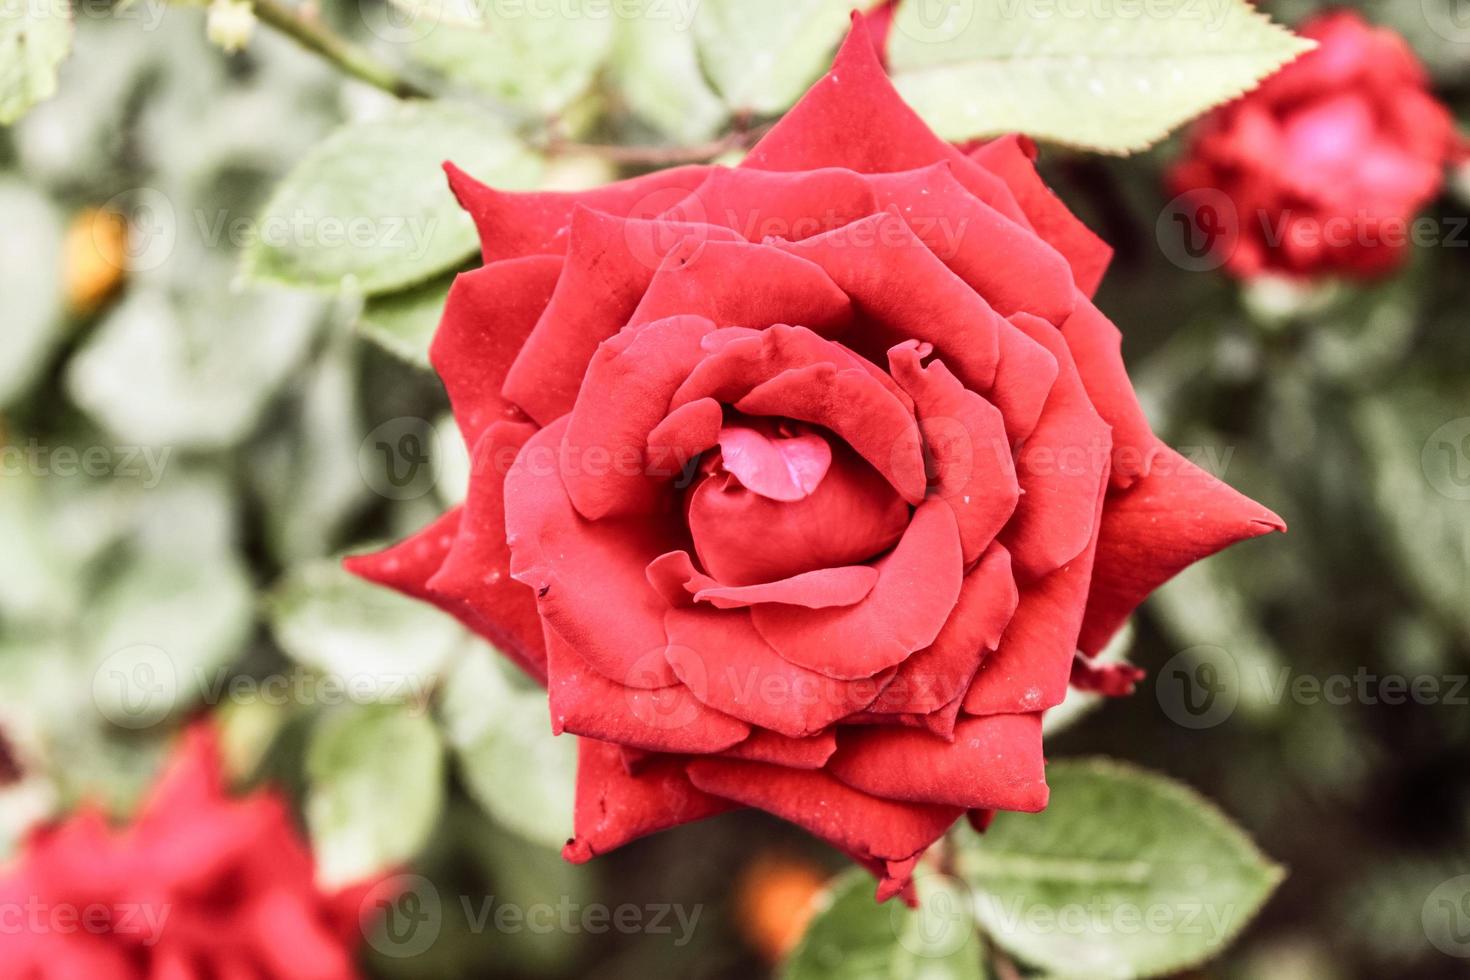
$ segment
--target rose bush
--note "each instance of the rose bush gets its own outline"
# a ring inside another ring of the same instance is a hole
[[[1336,11],[1311,19],[1299,31],[1320,46],[1266,80],[1258,89],[1210,114],[1194,129],[1186,154],[1169,175],[1174,193],[1189,194],[1195,207],[1213,209],[1199,224],[1228,271],[1243,279],[1274,272],[1300,278],[1330,275],[1369,277],[1389,272],[1399,264],[1416,235],[1412,226],[1416,213],[1439,192],[1454,139],[1452,117],[1429,91],[1426,71],[1408,44],[1392,30],[1369,25],[1354,11]]]
[[[553,729],[581,736],[574,837],[563,853],[580,862],[639,836],[742,805],[761,807],[829,841],[875,871],[882,899],[905,890],[919,856],[965,811],[1038,810],[1047,804],[1040,717],[1076,684],[1121,694],[1137,675],[1088,662],[1150,590],[1201,555],[1282,526],[1278,518],[1162,446],[1147,425],[1121,362],[1119,333],[1090,301],[1111,254],[1040,182],[1024,139],[998,139],[966,155],[935,137],[893,92],[860,20],[830,71],[736,168],[680,167],[582,193],[501,193],[449,166],[452,189],[478,224],[486,264],[457,278],[431,353],[474,461],[468,501],[399,546],[348,561],[357,574],[438,604],[478,630],[548,688]]]
[[[349,980],[358,976],[354,958],[362,937],[358,912],[371,883],[327,894],[315,885],[313,856],[295,828],[285,799],[267,790],[236,799],[226,795],[215,734],[204,724],[191,728],[130,825],[115,830],[99,810],[82,808],[57,825],[34,830],[14,864],[0,878],[0,961],[8,978],[91,977],[108,980],[196,980],[229,977],[267,977],[300,980]]]

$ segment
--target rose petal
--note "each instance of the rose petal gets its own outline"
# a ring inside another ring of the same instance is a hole
[[[1096,293],[1113,255],[1112,249],[1083,224],[1043,182],[1035,166],[1035,144],[1027,137],[1011,134],[984,143],[970,153],[970,158],[1004,180],[1036,233],[1067,258],[1079,290],[1089,299]]]
[[[530,255],[563,255],[567,250],[568,232],[573,212],[579,206],[622,217],[652,219],[704,181],[709,168],[700,165],[670,168],[585,191],[566,192],[554,191],[514,192],[496,190],[474,179],[451,163],[444,164],[451,190],[477,226],[485,264]]]
[[[774,501],[746,489],[731,477],[717,474],[704,478],[689,497],[686,520],[702,565],[720,584],[740,586],[771,582],[815,570],[866,562],[892,547],[901,537],[909,521],[908,508],[887,481],[845,446],[834,446],[834,463],[813,495],[794,502]],[[758,546],[753,546],[752,533],[759,534]]]
[[[911,402],[899,386],[875,364],[842,345],[821,337],[806,327],[778,324],[762,330],[732,327],[715,331],[703,341],[710,355],[696,367],[674,396],[673,405],[680,406],[699,398],[709,397],[731,405],[761,384],[787,371],[824,363],[840,369],[859,369],[900,402],[905,411],[911,411]]]
[[[802,668],[777,655],[752,627],[749,614],[739,610],[723,611],[703,607],[669,610],[665,619],[669,642],[666,655],[680,681],[701,701],[722,713],[793,738],[808,737],[874,701],[888,677],[873,677],[843,682]]]
[[[849,606],[861,601],[871,592],[879,577],[878,571],[871,566],[857,565],[819,569],[777,581],[745,586],[705,586],[695,593],[696,601],[708,602],[719,609],[741,608],[763,603],[776,603],[813,609]]]
[[[1121,355],[1121,332],[1090,302],[1080,297],[1074,313],[1062,326],[1062,333],[1090,401],[1112,429],[1113,463],[1110,479],[1115,487],[1127,488],[1139,477],[1146,475],[1160,447],[1144,415]]]
[[[975,393],[964,388],[942,361],[934,360],[926,367],[921,365],[921,351],[917,342],[909,341],[888,351],[890,373],[913,399],[930,471],[930,497],[942,500],[954,511],[960,536],[964,564],[969,565],[984,551],[1014,512],[1019,498],[1019,489],[1002,416],[997,409]]]
[[[1285,525],[1277,515],[1241,494],[1166,447],[1161,447],[1152,470],[1127,490],[1110,495],[1102,520],[1097,552],[1097,569],[1079,645],[1087,653],[1097,653],[1137,605],[1152,591],[1187,566],[1234,543],[1274,531],[1285,531]]]
[[[774,426],[732,425],[724,426],[719,435],[721,465],[747,488],[767,498],[780,501],[795,501],[811,495],[828,471],[832,460],[831,446],[819,433],[806,429],[785,433]]]
[[[820,769],[836,750],[837,740],[834,731],[826,730],[805,738],[791,738],[772,731],[756,729],[748,739],[720,753],[723,757],[743,759],[797,769]]]
[[[498,648],[535,680],[544,684],[545,671],[542,644],[538,637],[518,637],[519,643],[507,640],[504,625],[487,621],[474,607],[460,598],[439,592],[429,584],[442,568],[450,553],[459,530],[463,512],[462,507],[455,507],[406,540],[376,553],[349,556],[343,560],[343,567],[349,572],[368,581],[394,589],[412,597],[432,604],[457,618],[469,628],[493,643],[506,642]]]
[[[875,796],[920,803],[1034,812],[1044,809],[1047,802],[1040,714],[1000,714],[959,720],[951,742],[920,730],[901,728],[845,728],[840,734],[838,751],[827,764],[826,771],[849,786]]]
[[[714,758],[693,760],[686,767],[692,782],[704,791],[757,807],[793,823],[849,853],[867,859],[901,862],[918,854],[943,835],[963,811],[958,807],[906,803],[875,797],[852,788],[823,771],[796,770],[754,762]]]
[[[1025,225],[1008,218],[980,200],[956,180],[948,160],[917,170],[869,177],[880,207],[897,213],[924,244],[1003,316],[1026,311],[1060,325],[1073,310],[1075,290],[1071,270],[1062,256]]]
[[[777,172],[746,169],[712,168],[703,184],[663,216],[675,220],[706,222],[733,230],[746,240],[756,244],[772,237],[795,241],[824,232],[877,212],[874,195],[861,174],[840,167],[792,172]]]
[[[735,408],[747,414],[773,416],[813,423],[832,430],[889,481],[900,496],[914,504],[924,499],[926,483],[919,432],[911,412],[860,369],[841,369],[827,362],[786,371],[754,388],[735,403]]]
[[[858,17],[829,70],[744,158],[741,168],[781,171],[807,171],[828,167],[841,167],[868,174],[912,170],[947,159],[954,165],[956,178],[978,198],[1016,220],[1025,220],[1004,182],[937,137],[896,92],[875,53],[866,24]]]
[[[724,409],[715,399],[705,398],[680,405],[669,412],[649,433],[645,454],[648,475],[663,480],[673,479],[678,489],[685,488],[694,477],[694,469],[702,453],[718,445],[719,434],[724,423]]]
[[[705,705],[681,682],[658,688],[630,687],[609,679],[583,661],[569,644],[548,628],[546,632],[549,682],[548,689],[552,731],[556,734],[570,733],[655,752],[700,754],[720,751],[745,739],[750,733],[749,725]],[[638,670],[649,673],[664,664],[662,645],[647,656]]]
[[[535,434],[522,449],[505,482],[506,525],[513,578],[535,590],[541,617],[584,659],[607,678],[642,689],[667,686],[676,681],[671,671],[648,658],[651,652],[664,646],[662,618],[665,603],[648,584],[643,570],[652,558],[671,549],[679,538],[675,530],[654,519],[587,521],[576,512],[563,484],[561,442],[568,423],[566,418]]]
[[[496,647],[543,684],[545,679],[545,653],[540,620],[534,592],[510,576],[511,553],[506,540],[504,481],[520,449],[536,431],[533,425],[499,422],[487,429],[473,455],[470,486],[455,539],[442,565],[426,585],[430,591],[464,603],[475,612],[481,625],[480,632]]]
[[[652,475],[646,451],[648,439],[669,412],[671,398],[695,364],[706,356],[699,341],[714,328],[709,320],[696,316],[678,316],[626,329],[600,344],[587,370],[577,402],[569,416],[562,445],[562,475],[566,491],[579,513],[590,520],[653,513],[667,508],[669,501],[664,474]]]
[[[919,506],[895,550],[877,562],[879,580],[868,597],[858,604],[841,608],[810,610],[770,604],[754,607],[751,614],[755,627],[775,651],[790,662],[841,680],[869,677],[904,661],[911,653],[932,644],[954,607],[960,593],[963,573],[958,532],[952,510],[940,501],[927,501]]]
[[[1080,556],[1033,583],[1022,586],[1019,603],[995,651],[984,658],[963,702],[963,711],[973,715],[1038,712],[1057,705],[1064,699],[1088,593],[1093,583],[1093,569],[1097,543],[1097,535]],[[1104,508],[1106,477],[1104,471],[1095,505],[1099,516]],[[1094,529],[1101,526],[1100,516],[1093,519]]]
[[[1105,485],[1110,468],[1111,432],[1090,403],[1060,332],[1050,324],[1026,314],[1018,314],[1011,320],[1020,331],[1049,349],[1060,369],[1036,427],[1015,456],[1022,495],[1012,518],[998,538],[1010,551],[1020,581],[1034,580],[1078,556],[1096,536],[1095,521],[1100,485]]]
[[[582,863],[646,835],[705,818],[736,808],[736,803],[702,792],[690,782],[678,757],[649,756],[639,767],[638,776],[630,775],[623,765],[618,746],[583,737],[578,742],[578,768],[574,816],[575,836],[562,851],[563,857],[571,863]]]
[[[543,427],[571,410],[584,376],[599,344],[617,334],[630,320],[665,255],[685,240],[736,239],[735,233],[705,225],[621,218],[578,206],[572,214],[565,264],[549,301],[504,377],[504,393]]]
[[[661,555],[650,563],[645,572],[651,585],[674,607],[687,607],[696,602],[706,602],[718,609],[744,608],[764,602],[776,602],[813,608],[852,604],[862,600],[871,590],[877,579],[878,571],[868,566],[847,566],[820,569],[785,579],[740,587],[725,585],[696,569],[687,552],[680,550]]]
[[[999,339],[1000,358],[993,385],[981,390],[989,402],[1000,411],[1005,424],[1007,436],[1013,445],[1019,444],[1034,431],[1060,370],[1056,359],[1047,348],[1033,340],[1024,332],[1007,324],[1001,328]]]
[[[1009,554],[1002,546],[994,543],[973,570],[965,576],[957,603],[933,644],[905,659],[891,683],[868,710],[876,714],[902,714],[925,715],[945,708],[963,697],[987,652],[996,648],[1017,607],[1019,596],[1012,574]]]
[[[457,276],[450,290],[441,322],[430,348],[430,360],[444,384],[465,443],[472,450],[485,429],[498,420],[520,420],[524,417],[514,402],[502,394],[502,385],[513,361],[549,301],[563,263],[555,257],[537,256],[499,262]]]
[[[774,243],[778,247],[818,264],[853,301],[858,323],[841,340],[869,360],[882,363],[886,350],[911,338],[931,343],[969,389],[984,391],[994,382],[999,356],[999,337],[1006,324],[973,289],[946,266],[895,213],[885,212],[799,243]]]
[[[779,323],[797,323],[825,336],[841,332],[851,320],[851,304],[847,297],[817,265],[766,245],[717,241],[701,242],[687,241],[670,252],[656,272],[629,323],[640,324],[687,313],[707,317],[720,327],[737,326],[760,328]]]

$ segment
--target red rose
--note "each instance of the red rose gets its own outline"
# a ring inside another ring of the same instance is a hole
[[[349,980],[359,975],[354,964],[362,890],[323,895],[313,881],[313,858],[295,830],[283,799],[268,791],[237,799],[225,795],[214,733],[202,724],[188,731],[178,751],[130,826],[114,830],[100,811],[84,808],[60,824],[32,833],[17,860],[0,878],[0,958],[6,978],[87,977],[103,980],[198,980],[231,977],[266,977],[296,980]]]
[[[1317,16],[1299,30],[1320,46],[1268,79],[1255,91],[1207,116],[1194,130],[1186,157],[1174,167],[1169,179],[1175,193],[1189,193],[1187,207],[1212,209],[1196,228],[1231,273],[1247,278],[1269,272],[1298,277],[1333,275],[1368,277],[1395,269],[1416,237],[1412,223],[1419,209],[1438,194],[1453,141],[1453,123],[1447,110],[1428,92],[1426,72],[1406,42],[1391,30],[1370,26],[1356,12],[1340,11]]]
[[[1046,805],[1040,714],[1063,700],[1077,649],[1094,654],[1148,592],[1187,564],[1234,541],[1281,527],[1279,519],[1164,448],[1150,432],[1122,366],[1119,333],[1088,300],[1111,255],[1038,180],[1026,141],[1001,138],[967,156],[938,139],[897,97],[860,21],[830,71],[736,168],[677,168],[581,194],[497,192],[450,168],[452,187],[479,225],[486,265],[456,280],[431,354],[475,460],[469,502],[390,551],[350,560],[352,570],[453,611],[548,686],[553,729],[582,735],[572,860],[580,862],[639,836],[744,804],[759,807],[805,827],[874,869],[884,898],[903,889],[920,854],[967,810],[1038,810]],[[1077,678],[1098,689],[1126,687],[1129,677],[1082,664]]]

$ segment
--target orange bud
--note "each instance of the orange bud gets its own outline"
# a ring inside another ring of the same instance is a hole
[[[741,874],[735,893],[737,924],[747,943],[768,962],[773,964],[782,960],[798,943],[814,910],[813,901],[825,884],[826,875],[821,869],[807,861],[787,855],[769,854],[756,858]]]
[[[92,208],[76,214],[67,231],[63,253],[66,301],[71,312],[84,315],[94,312],[119,288],[125,277],[127,264],[128,229],[126,219],[115,211]]]

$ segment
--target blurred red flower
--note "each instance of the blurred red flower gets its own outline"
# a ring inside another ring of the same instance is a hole
[[[237,799],[226,794],[215,732],[206,724],[191,727],[130,825],[115,829],[98,809],[83,808],[59,824],[34,831],[0,882],[0,974],[18,980],[350,980],[359,976],[354,955],[362,937],[358,909],[372,882],[327,894],[315,884],[313,859],[279,794],[263,790]]]
[[[1266,80],[1258,89],[1206,116],[1191,133],[1186,155],[1174,166],[1169,179],[1174,193],[1189,195],[1181,206],[1197,220],[1186,234],[1202,235],[1229,272],[1245,279],[1272,272],[1298,278],[1328,276],[1373,277],[1397,268],[1411,243],[1433,241],[1436,229],[1413,224],[1417,212],[1439,192],[1454,139],[1451,116],[1429,91],[1426,71],[1404,39],[1391,30],[1367,24],[1355,11],[1334,11],[1314,17],[1298,31],[1320,46]]]

